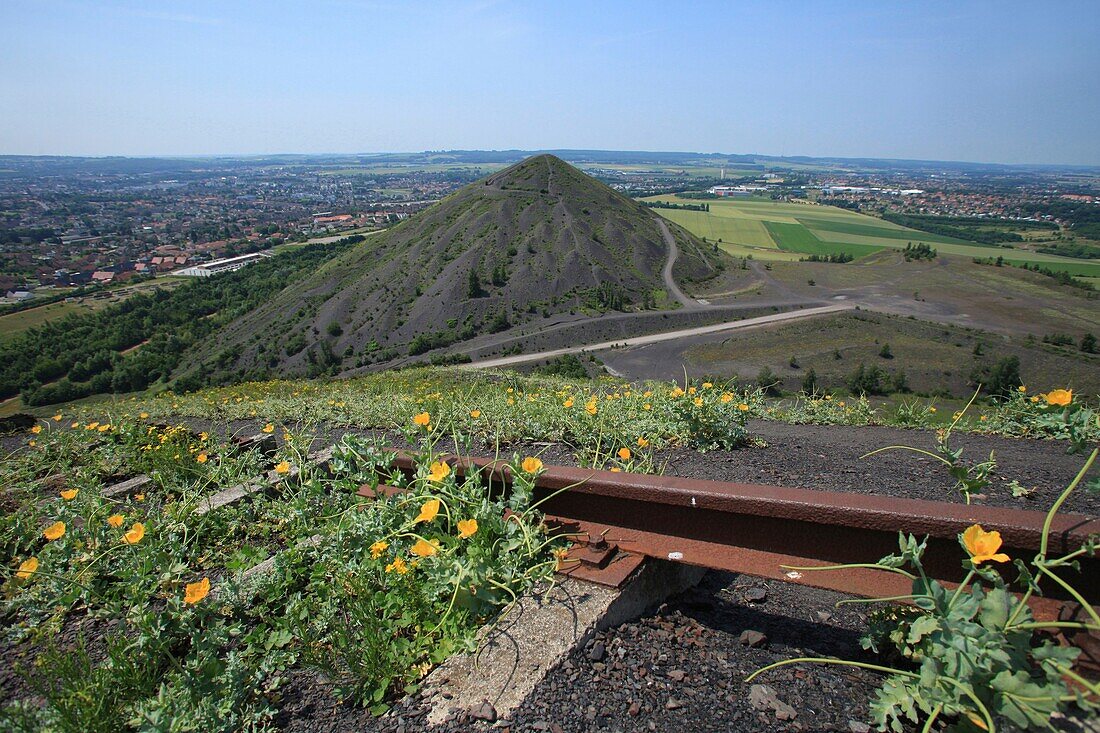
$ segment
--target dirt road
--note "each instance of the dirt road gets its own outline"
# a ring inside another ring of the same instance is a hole
[[[665,221],[660,217],[655,218],[668,247],[668,256],[662,272],[662,277],[669,293],[687,310],[698,310],[706,307],[697,301],[685,295],[676,282],[673,276],[673,267],[679,254],[678,247]]]
[[[786,312],[706,326],[696,327],[661,333],[584,345],[579,345],[535,353],[510,356],[484,360],[457,366],[461,369],[495,368],[552,358],[571,353],[597,352],[615,347],[639,346],[690,337],[750,328],[786,321],[820,316],[849,310],[855,307],[849,304],[838,304]]]

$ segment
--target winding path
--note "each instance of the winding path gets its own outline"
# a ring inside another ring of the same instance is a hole
[[[704,308],[703,304],[685,295],[676,282],[673,276],[673,268],[679,253],[678,247],[665,221],[658,216],[655,220],[663,236],[668,247],[668,256],[662,272],[663,280],[668,291],[686,310],[699,310]]]

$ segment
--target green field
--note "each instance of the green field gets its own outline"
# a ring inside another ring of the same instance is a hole
[[[865,244],[839,243],[822,241],[809,229],[803,225],[777,222],[767,222],[766,227],[781,249],[788,251],[814,255],[824,255],[840,253],[849,254],[857,258],[872,254],[881,250],[884,247]]]
[[[28,329],[72,314],[83,313],[89,313],[107,306],[111,301],[107,299],[94,300],[86,299],[83,303],[71,302],[62,302],[54,303],[0,316],[0,341],[5,340]]]
[[[771,260],[798,259],[791,255],[845,253],[860,257],[885,249],[902,249],[908,244],[926,243],[941,253],[973,258],[1003,257],[1012,264],[1036,264],[1077,276],[1100,277],[1100,262],[1017,249],[985,245],[907,228],[853,211],[810,203],[779,202],[763,199],[697,200],[672,195],[651,196],[643,200],[695,205],[706,202],[711,210],[654,209],[661,215],[699,236],[716,243],[731,256]]]

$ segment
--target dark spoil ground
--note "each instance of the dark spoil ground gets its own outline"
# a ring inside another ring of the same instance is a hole
[[[851,668],[812,666],[780,668],[746,684],[744,678],[758,668],[783,659],[824,655],[867,660],[858,643],[863,614],[851,606],[833,607],[840,594],[781,583],[769,583],[729,573],[710,572],[699,585],[674,598],[649,615],[603,632],[556,667],[509,719],[512,730],[578,732],[609,731],[861,731],[877,679],[873,673]],[[459,714],[439,730],[490,731],[490,724]],[[750,646],[741,640],[743,632],[757,632],[766,638]]]

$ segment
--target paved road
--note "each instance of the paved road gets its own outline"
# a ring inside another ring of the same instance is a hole
[[[696,327],[661,333],[584,345],[578,345],[541,352],[489,359],[457,366],[461,369],[473,369],[507,367],[512,365],[551,358],[571,353],[597,352],[615,347],[639,346],[688,337],[750,328],[781,322],[821,316],[853,309],[852,304],[837,304],[780,313],[748,319],[733,321],[707,326]]]
[[[668,256],[662,274],[666,288],[673,297],[687,310],[698,310],[706,307],[694,299],[690,298],[683,293],[673,277],[673,267],[678,256],[678,247],[664,219],[658,216],[655,219],[668,247]]]

